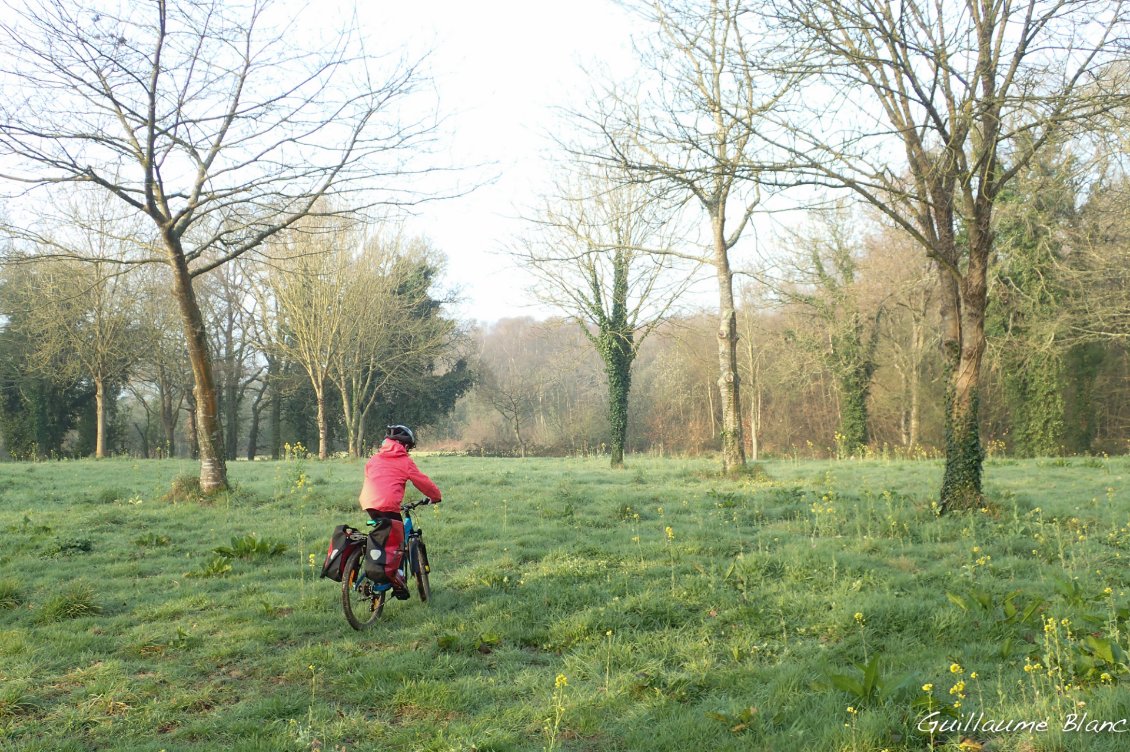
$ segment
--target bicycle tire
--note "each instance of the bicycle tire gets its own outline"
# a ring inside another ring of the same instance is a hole
[[[364,547],[359,547],[350,554],[345,564],[342,582],[342,605],[344,614],[348,622],[355,630],[364,631],[381,617],[387,596],[386,589],[371,595],[367,595],[356,588],[355,584],[363,573],[363,565]]]
[[[428,602],[430,598],[429,567],[427,562],[426,549],[423,545],[422,538],[413,537],[408,540],[408,553],[411,572],[415,578],[418,592],[421,602]]]

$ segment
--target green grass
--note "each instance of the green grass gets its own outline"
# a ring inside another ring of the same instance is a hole
[[[931,505],[942,471],[937,461],[766,462],[763,477],[721,478],[712,461],[631,457],[627,471],[610,471],[602,460],[423,457],[417,460],[445,490],[445,504],[419,511],[432,565],[433,604],[392,602],[374,629],[357,634],[344,622],[336,583],[316,578],[333,526],[359,522],[360,461],[232,463],[233,492],[202,503],[186,477],[196,470],[191,462],[82,461],[0,466],[0,750],[731,750],[957,750],[961,735],[939,734],[935,745],[915,727],[928,712],[944,707],[1000,720],[1049,720],[1048,732],[979,734],[997,750],[1123,750],[1125,734],[1062,731],[1071,714],[1102,720],[1130,719],[1130,570],[1130,459],[990,461],[985,471],[990,502],[984,511],[938,518]]]

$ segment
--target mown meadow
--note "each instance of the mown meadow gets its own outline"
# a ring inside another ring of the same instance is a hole
[[[332,526],[362,521],[356,501],[361,461],[233,462],[234,492],[202,502],[182,481],[196,469],[192,462],[111,460],[0,465],[0,750],[898,750],[1117,750],[1130,741],[1130,570],[1130,458],[989,461],[987,505],[980,511],[938,517],[933,501],[942,471],[937,461],[770,461],[739,477],[722,478],[712,460],[631,457],[626,471],[609,470],[604,459],[491,459],[423,454],[417,460],[445,491],[444,505],[419,511],[432,562],[433,603],[393,602],[370,632],[354,632],[341,615],[338,584],[317,577]]]

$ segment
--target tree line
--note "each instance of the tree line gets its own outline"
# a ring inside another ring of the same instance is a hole
[[[736,0],[641,0],[624,3],[649,33],[638,37],[639,75],[629,81],[594,75],[592,100],[556,134],[560,181],[528,214],[529,233],[511,248],[599,360],[611,463],[621,465],[626,447],[685,446],[707,425],[725,472],[740,472],[749,456],[832,443],[841,456],[894,442],[909,450],[936,444],[945,462],[939,497],[942,510],[981,504],[983,458],[996,441],[1021,454],[1097,450],[1121,430],[1127,316],[1124,149],[1128,102],[1125,4],[1119,0],[923,3],[834,0],[747,5]],[[7,422],[35,435],[35,452],[70,427],[50,406],[93,411],[92,451],[105,453],[117,395],[145,372],[151,386],[133,394],[171,451],[176,382],[206,492],[226,487],[226,464],[242,440],[254,454],[263,409],[279,441],[285,375],[301,375],[303,425],[324,457],[334,445],[358,454],[386,404],[429,403],[423,423],[439,421],[477,377],[476,397],[459,403],[469,433],[495,416],[521,454],[594,390],[563,383],[586,359],[551,374],[541,367],[565,340],[537,343],[521,322],[504,322],[481,334],[478,367],[464,357],[469,342],[430,291],[440,258],[388,229],[378,216],[439,195],[420,187],[449,167],[426,159],[440,119],[414,98],[424,81],[417,61],[372,55],[354,27],[332,29],[332,44],[304,49],[291,43],[285,20],[260,3],[145,4],[127,9],[77,9],[63,0],[38,0],[0,27],[4,55],[0,145],[11,195],[4,287],[9,378],[50,380],[5,390],[5,400],[26,400]],[[192,385],[135,346],[151,322],[175,322]],[[789,210],[809,216],[752,264],[739,263],[759,217]],[[688,279],[707,273],[717,294],[713,337],[701,337],[702,317],[681,309]],[[160,264],[170,310],[161,295],[128,292]],[[145,317],[120,322],[122,300],[158,306]],[[714,362],[713,385],[695,379],[703,359]],[[58,291],[51,305],[38,305],[29,290]],[[519,341],[547,355],[539,361],[516,349]],[[28,192],[50,199],[27,209]]]
[[[337,222],[335,227],[305,225],[270,245],[270,264],[235,261],[207,276],[197,287],[214,367],[226,459],[282,454],[284,443],[303,445],[322,458],[339,451],[357,456],[379,441],[389,419],[427,424],[446,412],[472,383],[460,326],[446,314],[438,283],[444,259],[422,238]],[[0,352],[5,366],[0,373],[0,432],[7,455],[26,459],[123,453],[144,457],[199,456],[199,430],[190,363],[174,302],[162,288],[159,270],[146,265],[125,272],[67,258],[8,265],[0,280],[0,308],[7,323],[0,332]]]

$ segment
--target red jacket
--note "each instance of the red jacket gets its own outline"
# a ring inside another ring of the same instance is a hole
[[[378,451],[367,463],[365,469],[365,477],[359,500],[362,509],[373,509],[384,512],[400,512],[400,506],[404,497],[406,482],[410,481],[422,494],[436,502],[441,500],[441,492],[428,476],[421,472],[400,442],[386,438]]]

